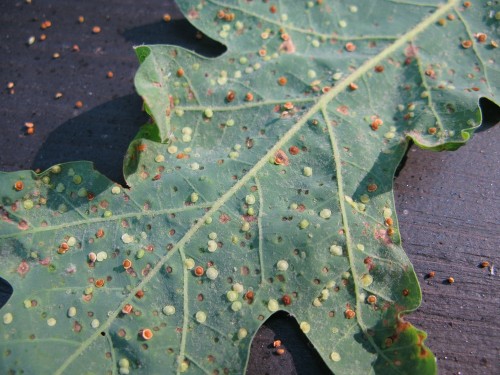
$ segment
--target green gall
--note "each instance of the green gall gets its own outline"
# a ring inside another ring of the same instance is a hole
[[[189,364],[187,362],[183,361],[179,366],[179,372],[183,373],[187,371],[189,367]]]
[[[130,367],[130,364],[127,358],[121,358],[118,363],[119,365],[119,367],[126,368]]]
[[[256,201],[256,199],[254,195],[252,194],[250,194],[246,196],[245,201],[248,205],[253,205]]]
[[[365,247],[363,244],[357,244],[356,246],[358,250],[363,251],[364,251]]]
[[[206,272],[206,276],[211,280],[215,280],[218,277],[219,273],[217,269],[213,267],[209,267]]]
[[[287,270],[289,266],[288,262],[285,260],[279,260],[277,263],[277,269],[280,271],[287,271]]]
[[[12,323],[13,319],[13,317],[12,313],[7,313],[3,315],[3,323],[7,325]]]
[[[89,295],[93,293],[94,288],[91,286],[87,287],[86,287],[84,291],[84,295]]]
[[[212,217],[208,217],[207,219],[206,217],[205,224],[211,224],[213,220]]]
[[[311,167],[304,167],[303,170],[303,175],[307,177],[308,177],[312,176],[313,172]]]
[[[119,374],[122,375],[129,375],[130,373],[130,368],[128,367],[120,367],[119,370]]]
[[[333,79],[333,80],[337,81],[341,79],[343,74],[341,72],[337,72],[335,73],[334,73],[332,77]]]
[[[76,238],[72,236],[68,238],[67,243],[70,247],[72,247],[76,245]]]
[[[350,278],[351,275],[350,272],[346,272],[348,271],[344,272],[341,275],[342,279],[346,280]]]
[[[199,311],[195,314],[195,318],[198,323],[204,323],[206,321],[207,317],[206,313],[203,311]]]
[[[331,245],[330,248],[330,253],[333,255],[337,256],[341,256],[343,252],[342,247],[337,245]]]
[[[320,211],[319,216],[324,219],[327,219],[331,217],[332,213],[330,209],[324,209]]]
[[[31,300],[27,299],[23,301],[24,307],[27,308],[31,308],[32,306]]]
[[[270,299],[268,302],[267,307],[270,312],[274,312],[278,310],[279,308],[279,304],[277,300],[275,299]]]
[[[237,300],[239,296],[237,292],[233,290],[226,292],[226,297],[229,302],[233,302]]]
[[[249,207],[251,208],[248,208],[247,213],[247,215],[253,216],[255,213],[255,211],[253,207]]]
[[[240,301],[236,301],[231,304],[231,309],[235,312],[240,311],[242,307],[242,303]]]
[[[313,301],[313,306],[317,307],[321,307],[322,305],[322,303],[320,299],[319,298],[315,298]]]
[[[248,331],[244,328],[240,328],[238,331],[237,335],[239,340],[241,340],[245,338],[248,334]]]
[[[139,249],[136,254],[136,258],[139,259],[141,259],[145,254],[145,250],[143,249]]]
[[[59,174],[61,171],[61,167],[60,165],[57,165],[53,166],[50,170],[51,172],[55,174]]]
[[[304,219],[299,222],[299,226],[301,229],[305,229],[309,226],[310,222],[309,224],[308,220]]]
[[[209,119],[213,117],[213,110],[209,108],[208,108],[204,110],[204,116]]]
[[[121,190],[119,186],[113,186],[112,190],[111,188],[111,193],[115,195],[116,195],[120,194]]]
[[[55,318],[51,318],[47,319],[47,322],[48,326],[52,327],[56,325],[57,322]]]
[[[217,239],[217,233],[213,232],[211,232],[211,234],[210,232],[208,236],[209,238],[209,239],[213,240]]]
[[[106,252],[102,251],[96,254],[96,258],[95,260],[99,262],[106,260],[108,256]],[[90,254],[89,255],[90,257]]]
[[[363,287],[367,287],[373,283],[373,278],[372,276],[368,274],[364,274],[361,278],[361,283]]]
[[[30,199],[28,199],[24,201],[23,204],[24,209],[29,210],[33,208],[34,206],[34,204],[32,200]]]
[[[209,252],[215,252],[217,250],[218,246],[217,242],[213,240],[209,240],[207,246],[208,244],[207,248]]]
[[[155,156],[155,162],[160,163],[165,161],[165,157],[163,155],[159,154]]]
[[[122,242],[126,244],[128,244],[134,241],[134,237],[126,233],[121,236],[121,238]]]
[[[332,352],[330,355],[330,359],[335,362],[341,361],[340,360],[341,358],[339,353],[337,352]]]
[[[235,123],[233,119],[229,119],[228,121],[227,119],[226,126],[230,127],[234,126]]]
[[[330,294],[329,295],[329,290],[327,289],[323,289],[321,292],[321,300],[327,300]]]
[[[76,317],[77,311],[76,307],[72,306],[68,309],[67,314],[67,316],[70,318],[74,317],[75,315]]]
[[[364,194],[360,196],[360,201],[364,204],[365,204],[369,203],[370,199],[368,195],[366,194]]]
[[[87,189],[86,189],[82,187],[78,190],[77,195],[82,198],[87,197],[88,193]]]
[[[56,187],[56,192],[61,193],[65,190],[65,186],[61,183],[58,183]]]
[[[197,193],[193,193],[190,195],[190,199],[192,203],[196,203],[199,199],[199,195]]]
[[[246,232],[250,230],[250,223],[246,222],[244,222],[241,227],[241,231]]]
[[[91,327],[95,329],[97,329],[100,325],[100,321],[97,319],[93,319],[91,322]]]
[[[166,305],[168,306],[163,307],[162,311],[163,313],[164,314],[168,316],[174,315],[176,311],[175,307],[171,305]]]
[[[344,20],[338,20],[340,21],[338,23],[339,27],[343,28],[347,27],[347,22]]]
[[[191,258],[187,258],[184,263],[184,264],[186,268],[186,269],[191,270],[195,265],[195,261]]]
[[[81,184],[82,180],[83,180],[81,176],[80,175],[77,175],[73,176],[73,183],[79,185],[77,184]]]
[[[106,210],[103,215],[104,218],[108,218],[112,216],[112,211]]]
[[[306,334],[310,332],[310,329],[311,327],[309,323],[305,321],[304,321],[300,323],[300,329]]]
[[[245,290],[244,289],[243,285],[239,283],[235,283],[232,287],[233,291],[238,292],[236,293],[241,293]]]

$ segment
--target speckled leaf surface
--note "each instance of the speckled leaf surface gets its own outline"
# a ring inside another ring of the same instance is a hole
[[[436,373],[435,357],[424,345],[425,334],[404,321],[399,314],[416,309],[422,296],[412,267],[401,246],[392,192],[392,177],[411,139],[423,147],[437,150],[454,149],[463,144],[481,121],[477,100],[483,95],[495,101],[499,82],[496,44],[499,9],[484,1],[465,8],[461,2],[374,0],[367,2],[242,2],[182,1],[179,5],[190,21],[206,34],[228,46],[228,52],[216,59],[206,59],[176,46],[142,46],[135,49],[141,62],[135,85],[154,121],[141,129],[125,156],[124,171],[129,189],[117,185],[94,170],[89,162],[60,164],[40,174],[27,171],[0,174],[0,236],[1,276],[11,283],[15,292],[1,311],[0,369],[2,373],[121,373],[244,373],[251,341],[260,324],[278,309],[291,313],[332,371],[340,374],[375,373]]]

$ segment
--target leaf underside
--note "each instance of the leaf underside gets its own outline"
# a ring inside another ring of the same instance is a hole
[[[425,334],[404,321],[400,314],[417,308],[422,297],[414,270],[401,246],[392,190],[393,175],[411,139],[422,147],[437,150],[455,149],[464,144],[481,121],[477,100],[483,95],[495,101],[500,76],[494,59],[498,9],[482,1],[465,8],[461,2],[375,0],[349,4],[339,1],[278,3],[208,0],[179,2],[182,11],[192,23],[209,36],[227,45],[228,52],[212,60],[174,46],[142,46],[135,49],[141,63],[134,83],[154,121],[143,126],[126,153],[124,171],[129,189],[119,186],[100,174],[87,161],[61,164],[39,174],[24,171],[0,174],[0,235],[1,275],[15,288],[12,297],[2,309],[0,365],[1,373],[80,373],[84,367],[88,373],[244,373],[252,339],[262,323],[277,309],[292,314],[333,373],[436,373],[435,357],[424,345]],[[479,32],[489,37],[482,42]],[[123,267],[127,258],[132,267]]]

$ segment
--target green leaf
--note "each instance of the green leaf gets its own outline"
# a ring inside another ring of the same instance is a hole
[[[458,2],[369,1],[353,5],[326,2],[282,3],[275,9],[263,2],[182,1],[181,9],[201,31],[227,45],[228,51],[217,59],[207,59],[175,46],[141,46],[135,50],[141,62],[135,83],[154,122],[144,126],[129,147],[123,168],[129,188],[118,186],[94,170],[88,162],[74,162],[55,166],[41,174],[25,171],[0,174],[0,249],[3,277],[13,285],[14,293],[1,312],[1,373],[81,373],[83,367],[89,373],[244,373],[252,338],[264,320],[279,309],[292,314],[333,373],[436,373],[435,358],[424,344],[425,334],[404,321],[400,315],[418,307],[422,295],[413,269],[401,246],[392,191],[393,174],[411,139],[424,148],[436,150],[454,149],[465,143],[481,121],[477,100],[484,95],[495,101],[499,78],[494,39],[498,25],[498,6],[476,3],[467,9]],[[478,33],[488,34],[483,43]]]

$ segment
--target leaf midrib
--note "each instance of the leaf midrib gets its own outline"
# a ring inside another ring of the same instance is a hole
[[[96,338],[101,337],[100,331],[107,330],[119,313],[124,305],[130,301],[137,291],[143,288],[161,269],[164,264],[193,237],[204,224],[206,219],[210,217],[215,213],[241,188],[252,178],[256,176],[257,172],[267,164],[270,158],[294,136],[310,118],[349,86],[349,84],[359,79],[366,73],[380,62],[388,57],[429,27],[456,5],[458,4],[459,0],[450,0],[436,11],[398,39],[392,44],[371,59],[366,61],[362,65],[320,98],[303,117],[298,120],[283,136],[246,174],[215,202],[209,210],[192,226],[167,255],[163,257],[143,280],[130,293],[122,302],[117,310],[111,314],[106,322],[102,325],[102,329],[90,336],[72,355],[68,356],[65,362],[55,371],[56,375],[61,374]]]

